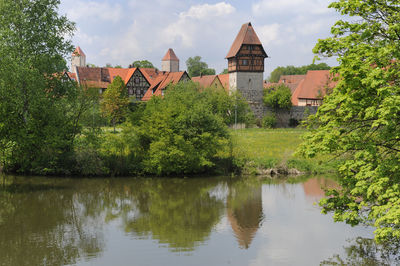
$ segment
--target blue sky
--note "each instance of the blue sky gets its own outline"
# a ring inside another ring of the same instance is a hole
[[[161,59],[169,48],[173,48],[180,60],[180,70],[186,70],[185,60],[190,57],[198,55],[219,73],[227,66],[226,55],[242,24],[250,21],[263,44],[264,48],[269,56],[265,63],[266,68],[265,79],[276,66],[299,65],[311,64],[314,56],[312,49],[319,38],[327,38],[330,34],[330,28],[339,17],[335,11],[327,8],[330,0],[238,0],[212,1],[176,0],[61,0],[60,12],[76,23],[77,30],[73,38],[74,45],[79,45],[87,56],[87,62],[102,66],[109,63],[126,67],[135,60],[150,60],[156,67],[161,68]],[[321,61],[333,65],[337,64],[334,59]]]

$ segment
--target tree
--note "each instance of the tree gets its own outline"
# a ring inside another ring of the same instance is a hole
[[[208,68],[208,67],[207,63],[201,61],[201,57],[200,56],[197,56],[193,57],[189,57],[186,62],[188,73],[190,77],[194,77],[202,75],[215,75],[215,70],[213,69]]]
[[[278,85],[264,90],[264,96],[263,100],[265,105],[275,110],[276,111],[281,109],[285,110],[289,110],[292,106],[291,97],[291,90],[286,85],[282,84],[278,84]]]
[[[226,68],[219,74],[228,74],[229,73],[227,68]]]
[[[146,60],[137,60],[139,61],[134,61],[131,66],[131,67],[138,68],[155,68],[153,64],[150,61]]]
[[[79,130],[76,130],[76,112],[71,106],[78,94],[76,86],[63,78],[62,72],[67,67],[64,58],[71,53],[73,48],[67,38],[74,32],[74,25],[64,16],[60,16],[57,11],[60,0],[1,0],[0,5],[0,56],[1,60],[0,69],[0,140],[2,163],[6,171],[14,171],[34,173],[62,172],[61,168],[65,169],[70,161],[70,156],[73,151],[73,139]]]
[[[104,93],[103,98],[101,102],[101,109],[104,114],[110,118],[115,131],[115,124],[123,119],[126,114],[129,104],[129,98],[126,87],[124,82],[120,76],[116,76],[113,81],[110,85],[108,85],[107,89]]]
[[[352,22],[340,20],[331,28],[332,37],[319,41],[313,50],[321,56],[338,56],[339,66],[334,68],[333,73],[339,76],[338,82],[331,95],[326,97],[316,116],[312,116],[310,131],[300,151],[303,155],[312,157],[319,153],[326,153],[342,158],[343,162],[339,169],[341,189],[329,190],[327,198],[320,202],[324,212],[334,211],[334,221],[344,221],[353,225],[364,223],[373,225],[377,228],[375,232],[375,239],[379,242],[394,240],[398,242],[400,238],[400,142],[400,49],[400,1],[363,1],[343,0],[331,3],[329,7],[335,9],[343,15],[358,18]]]
[[[140,118],[139,125],[135,129],[138,140],[138,148],[142,151],[143,157],[143,167],[145,172],[158,175],[185,174],[205,172],[213,167],[216,161],[218,152],[222,150],[227,146],[230,139],[227,128],[222,119],[218,114],[214,113],[210,103],[205,93],[201,93],[196,87],[196,83],[187,82],[169,86],[164,98],[158,97],[153,97],[146,104]]]
[[[269,80],[271,82],[275,83],[279,81],[281,75],[302,75],[306,74],[308,70],[328,70],[332,68],[325,63],[315,64],[313,62],[313,64],[301,66],[299,67],[292,66],[288,66],[284,67],[280,66],[273,70],[270,75]]]

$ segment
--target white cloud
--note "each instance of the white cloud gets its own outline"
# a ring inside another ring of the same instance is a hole
[[[191,6],[188,11],[181,12],[178,16],[178,20],[172,23],[165,28],[163,32],[163,39],[168,43],[180,42],[185,47],[193,47],[195,40],[206,36],[208,32],[214,32],[224,24],[227,16],[235,12],[235,8],[231,5],[225,2],[221,2],[213,5],[207,4]]]
[[[278,1],[272,0],[262,0],[252,5],[252,9],[254,14],[259,16],[264,15],[272,15],[277,12],[280,13],[302,13],[306,11],[308,15],[317,14],[324,14],[329,12],[329,9],[327,7],[330,1],[322,0],[282,0]]]
[[[67,15],[71,20],[76,21],[83,19],[89,19],[94,18],[98,20],[101,20],[116,23],[121,19],[123,11],[122,7],[118,4],[110,4],[106,2],[100,3],[102,2],[91,1],[87,2],[83,1],[76,1],[71,7],[67,9]]]
[[[273,24],[261,26],[256,28],[258,36],[259,36],[260,40],[264,46],[268,45],[271,43],[272,43],[276,44],[281,42],[280,36],[280,25],[276,23]]]

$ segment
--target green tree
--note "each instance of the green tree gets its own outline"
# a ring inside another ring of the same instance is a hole
[[[124,82],[120,76],[116,76],[113,81],[110,85],[108,85],[107,89],[104,93],[103,98],[101,102],[101,109],[104,114],[109,117],[114,128],[115,133],[115,127],[116,123],[120,122],[125,116],[127,112],[129,104],[129,98],[126,87]]]
[[[400,1],[363,1],[344,0],[331,3],[329,7],[335,9],[343,15],[358,19],[352,21],[338,20],[331,30],[333,37],[318,41],[313,51],[323,56],[338,56],[339,66],[332,71],[339,76],[338,82],[331,95],[326,97],[316,116],[312,116],[311,131],[301,149],[302,154],[312,157],[319,153],[327,153],[345,159],[339,169],[341,189],[330,190],[327,198],[320,202],[324,212],[334,211],[334,221],[344,221],[353,225],[364,223],[376,226],[375,237],[377,241],[395,240],[399,242],[400,236],[400,126],[400,23]]]
[[[308,70],[327,70],[331,69],[331,67],[325,63],[314,64],[313,62],[313,64],[301,66],[299,67],[292,66],[288,66],[284,67],[280,66],[273,70],[270,75],[269,80],[271,82],[275,83],[279,81],[281,75],[302,75],[306,74]]]
[[[67,39],[74,32],[74,24],[68,21],[66,17],[58,14],[59,0],[1,0],[0,5],[0,54],[1,61],[0,68],[0,141],[3,165],[6,170],[44,174],[65,167],[70,160],[74,137],[77,132],[76,111],[70,106],[77,98],[78,92],[74,84],[63,79],[61,73],[67,67],[63,58],[71,53],[73,47]]]
[[[132,63],[131,67],[140,68],[155,68],[154,66],[150,61],[146,60],[137,60]]]
[[[282,110],[288,110],[292,107],[291,96],[291,90],[286,85],[282,84],[277,85],[264,90],[264,95],[263,100],[265,105],[275,110],[275,111]]]
[[[207,63],[201,61],[201,57],[200,56],[196,56],[194,57],[189,57],[186,62],[187,68],[188,73],[190,77],[194,77],[202,75],[215,75],[215,70],[213,69],[208,68],[208,67]]]
[[[215,164],[218,152],[222,150],[227,146],[230,139],[227,129],[223,122],[222,118],[212,110],[211,105],[205,94],[198,91],[195,84],[191,82],[187,82],[168,87],[167,92],[164,98],[154,97],[147,103],[140,117],[139,126],[135,129],[138,140],[138,146],[143,152],[143,167],[145,172],[160,175],[197,173],[206,171],[212,168]]]
[[[226,68],[219,74],[228,74],[229,73],[227,68]]]

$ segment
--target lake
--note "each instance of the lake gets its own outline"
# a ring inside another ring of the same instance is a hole
[[[213,177],[176,179],[164,178],[77,179],[69,178],[14,177],[2,178],[0,194],[0,265],[187,265],[316,265],[334,263],[381,265],[390,262],[390,255],[385,255],[372,241],[374,228],[362,226],[352,227],[343,223],[334,223],[331,215],[322,215],[316,202],[324,195],[321,187],[336,187],[335,181],[326,178],[304,177],[286,179]]]

